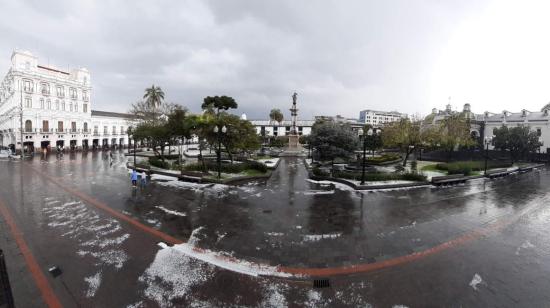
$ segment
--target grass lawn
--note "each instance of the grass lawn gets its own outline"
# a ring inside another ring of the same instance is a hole
[[[443,170],[437,169],[437,164],[428,164],[430,165],[426,165],[421,168],[422,171],[436,171],[440,172]]]

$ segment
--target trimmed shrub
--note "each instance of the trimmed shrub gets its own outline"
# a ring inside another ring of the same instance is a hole
[[[255,170],[263,173],[267,173],[267,166],[262,163],[254,161],[249,161],[237,164],[222,163],[220,167],[220,171],[224,173],[240,173],[246,170]],[[184,166],[184,170],[191,171],[204,171],[203,164],[201,163],[192,163]],[[206,169],[210,171],[217,171],[218,167],[217,162],[213,161],[205,161]]]
[[[158,168],[169,169],[170,169],[170,164],[167,162],[160,159],[156,157],[150,157],[149,160],[150,165]]]
[[[326,171],[319,168],[319,167],[315,167],[312,169],[312,173],[316,176],[330,176],[330,173]]]
[[[365,173],[365,181],[384,181],[397,180],[420,181],[425,181],[427,177],[421,174],[413,173]],[[333,173],[334,177],[335,177],[353,180],[357,180],[357,181],[361,180],[362,174],[355,172],[338,171]]]
[[[397,160],[401,158],[400,155],[396,154],[383,154],[383,155],[376,157],[367,157],[367,163],[374,164],[387,162]]]
[[[484,170],[485,165],[485,161],[456,161],[458,162],[444,163],[439,163],[436,165],[436,169],[446,171],[450,174],[459,174],[470,175],[474,171],[480,171]],[[510,163],[505,162],[493,161],[488,161],[488,168],[502,168],[509,167]]]

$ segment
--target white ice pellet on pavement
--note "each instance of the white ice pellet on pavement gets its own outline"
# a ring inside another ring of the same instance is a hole
[[[99,272],[94,275],[87,277],[83,279],[88,283],[88,288],[86,292],[86,297],[90,298],[94,296],[98,289],[101,283],[101,272]]]
[[[480,275],[476,273],[473,277],[470,283],[469,284],[473,289],[477,291],[477,286],[483,282],[483,281]]]

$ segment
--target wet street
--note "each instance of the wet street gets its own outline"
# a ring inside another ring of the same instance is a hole
[[[246,306],[259,307],[442,307],[541,307],[550,305],[550,234],[550,172],[544,169],[495,180],[478,179],[463,185],[446,188],[428,187],[388,191],[356,192],[345,186],[309,181],[302,159],[282,158],[278,168],[267,182],[236,187],[181,182],[169,177],[157,176],[143,187],[132,189],[122,153],[111,162],[99,152],[40,158],[28,161],[0,161],[0,248],[4,250],[10,279],[17,307],[41,307],[61,305],[65,307],[202,307]],[[313,288],[313,279],[328,279],[331,287]],[[57,265],[62,272],[55,277],[47,271]]]

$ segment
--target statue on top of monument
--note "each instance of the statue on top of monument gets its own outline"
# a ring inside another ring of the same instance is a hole
[[[292,96],[293,102],[293,104],[296,104],[297,97],[297,93],[295,91]]]

